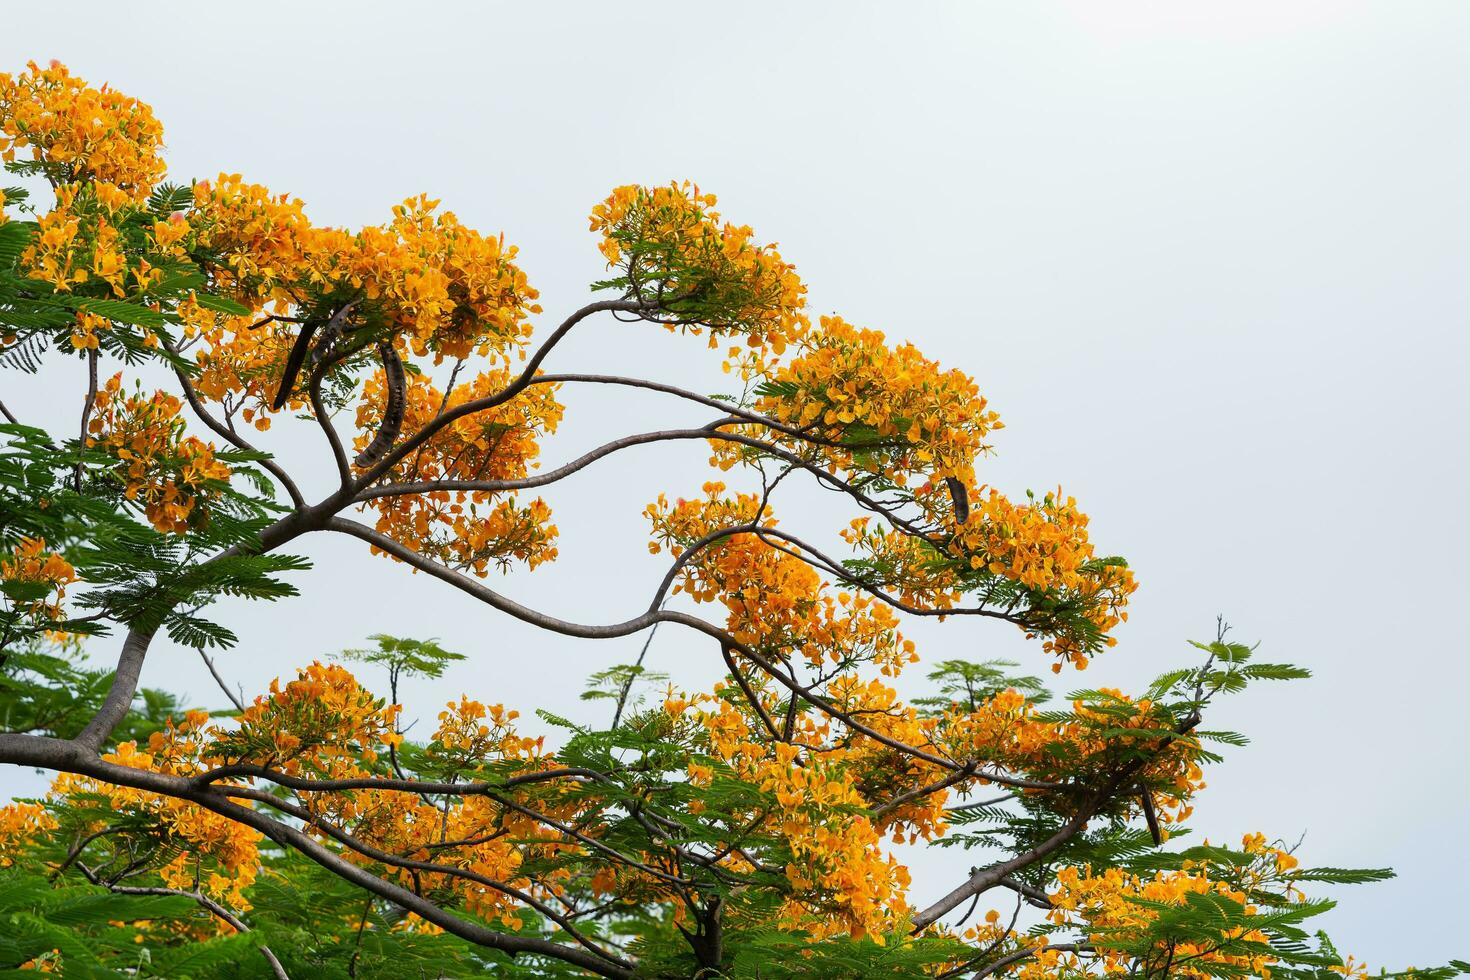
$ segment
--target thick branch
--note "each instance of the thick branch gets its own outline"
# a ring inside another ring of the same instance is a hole
[[[255,830],[284,847],[292,848],[346,881],[384,899],[469,942],[511,954],[526,953],[552,957],[615,980],[632,980],[632,970],[610,963],[588,951],[541,939],[499,932],[477,923],[459,918],[425,898],[384,879],[338,855],[302,831],[282,823],[265,813],[234,803],[216,788],[200,788],[187,778],[105,762],[74,742],[39,736],[0,734],[0,762],[39,767],[91,777],[114,785],[130,787],[188,801]]]
[[[75,739],[77,745],[97,753],[131,709],[140,674],[153,633],[130,629],[125,640],[110,688],[98,712]]]

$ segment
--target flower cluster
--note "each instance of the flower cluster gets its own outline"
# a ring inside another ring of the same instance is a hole
[[[209,502],[230,479],[230,467],[215,458],[213,445],[185,434],[179,399],[163,391],[128,394],[123,392],[121,371],[108,380],[96,396],[95,413],[89,424],[89,445],[117,458],[109,473],[122,487],[126,499],[141,504],[150,522],[161,532],[183,533],[207,516]]]
[[[311,225],[300,200],[248,183],[239,174],[222,174],[214,181],[196,183],[190,221],[194,251],[230,295],[253,308],[272,301],[278,313],[294,308],[310,317],[313,313],[304,297],[334,298],[338,303],[359,300],[366,323],[407,339],[414,354],[456,358],[478,355],[504,358],[530,334],[529,315],[540,312],[536,293],[515,261],[517,247],[463,225],[452,212],[438,212],[439,202],[420,196],[395,207],[390,222],[353,231]]]
[[[401,707],[386,704],[361,686],[350,672],[339,666],[315,662],[299,671],[296,679],[284,685],[273,679],[268,695],[259,696],[240,716],[237,729],[216,732],[208,747],[207,757],[220,764],[247,763],[273,766],[291,774],[299,772],[334,776],[358,771],[362,764],[376,761],[379,752],[402,742],[394,724]]]
[[[452,212],[435,213],[439,203],[421,195],[393,208],[393,219],[386,226],[365,228],[354,237],[337,233],[319,246],[311,264],[314,277],[358,289],[395,330],[407,336],[415,355],[433,354],[436,358],[501,357],[525,342],[532,330],[526,316],[542,311],[534,302],[538,294],[514,262],[518,249],[504,242],[503,236],[488,237],[462,224]]]
[[[873,662],[890,675],[916,659],[913,644],[900,636],[892,609],[868,596],[836,592],[793,548],[755,532],[754,527],[774,528],[776,521],[760,513],[760,501],[752,494],[725,496],[722,482],[704,484],[705,499],[670,502],[662,495],[644,511],[653,526],[655,540],[649,545],[654,554],[665,548],[681,559],[689,548],[699,549],[684,562],[678,588],[700,602],[720,601],[727,609],[727,630],[742,643],[770,654],[797,653],[813,665]]]
[[[94,180],[111,186],[138,199],[145,197],[166,172],[161,156],[163,129],[147,105],[106,87],[94,88],[72,75],[64,65],[54,61],[44,69],[31,62],[26,72],[18,76],[0,72],[0,160],[14,161],[17,151],[29,147],[32,159],[56,186]]]
[[[295,298],[291,290],[299,281],[313,251],[315,231],[306,217],[302,202],[284,194],[274,194],[263,186],[248,183],[238,174],[220,174],[215,181],[199,181],[193,185],[193,208],[188,214],[195,250],[208,259],[209,269],[233,297],[248,304],[266,298],[278,299],[289,306]]]
[[[1044,649],[1083,669],[1096,645],[1090,638],[1095,636],[1102,645],[1113,646],[1117,640],[1108,633],[1127,618],[1126,605],[1136,586],[1131,570],[1118,562],[1098,562],[1087,532],[1088,517],[1077,509],[1076,499],[1056,491],[1022,505],[1015,504],[993,489],[981,498],[977,488],[970,505],[978,516],[959,528],[949,547],[951,554],[969,563],[970,569],[1009,579],[1031,592],[1066,596],[1080,609],[1081,631],[1071,628],[1055,629],[1044,623],[1031,632],[1046,634]]]
[[[54,208],[39,218],[37,232],[20,257],[28,278],[48,283],[60,293],[86,290],[86,294],[114,299],[143,295],[163,281],[165,274],[159,264],[178,255],[187,226],[177,221],[156,221],[148,217],[144,209],[110,184],[86,183],[57,187]],[[81,312],[72,339],[73,348],[96,348],[95,329],[109,324],[104,318]],[[145,342],[157,343],[151,334],[145,334]]]
[[[623,289],[626,295],[652,307],[649,315],[668,322],[669,328],[708,329],[711,348],[717,347],[721,338],[741,336],[749,351],[746,364],[752,376],[760,368],[763,352],[777,356],[806,333],[810,324],[804,311],[806,289],[792,266],[784,261],[773,245],[755,245],[753,229],[722,221],[713,195],[688,182],[656,187],[622,186],[591,210],[590,229],[603,235],[599,247],[610,267],[618,269],[621,277],[607,284]],[[743,354],[739,347],[731,349],[732,358]]]
[[[525,479],[537,464],[540,436],[554,432],[563,414],[553,386],[536,384],[493,407],[454,418],[406,456],[389,472],[389,483],[428,483],[428,491],[373,497],[367,504],[378,512],[377,529],[418,552],[482,576],[493,566],[503,570],[515,559],[532,568],[556,557],[557,527],[550,522],[550,509],[539,497],[526,504],[497,491],[433,489],[432,484],[442,481],[513,481]],[[443,393],[421,373],[406,377],[404,431],[415,432],[467,404],[494,396],[510,383],[510,374],[496,369]],[[370,442],[370,433],[381,423],[387,394],[385,376],[381,370],[367,380],[357,414],[359,450]]]
[[[21,538],[8,556],[0,559],[0,581],[11,587],[11,591],[22,582],[31,586],[23,591],[40,593],[32,597],[15,600],[16,610],[42,622],[55,622],[63,618],[62,604],[68,586],[78,581],[75,569],[60,553],[48,550],[45,539],[33,538]]]
[[[176,311],[189,341],[199,345],[194,355],[197,370],[191,382],[199,396],[209,401],[241,406],[243,420],[263,431],[270,428],[272,420],[271,406],[280,384],[287,359],[295,341],[295,331],[289,323],[262,318],[259,305],[251,314],[240,316],[223,314],[203,306],[195,298],[187,298],[178,304]],[[290,392],[284,406],[289,411],[300,411],[307,406],[308,396],[299,387]]]
[[[438,716],[439,726],[432,735],[428,753],[439,766],[450,765],[460,769],[472,769],[477,764],[489,759],[529,760],[542,756],[545,739],[520,736],[513,726],[520,712],[506,709],[500,704],[487,706],[465,696],[458,702],[448,702]]]
[[[903,487],[915,479],[931,485],[948,476],[973,483],[975,459],[990,450],[985,438],[1002,424],[971,378],[956,370],[945,371],[910,344],[890,348],[881,332],[854,327],[837,316],[823,316],[818,329],[800,340],[798,356],[761,385],[753,408],[801,436],[777,432],[776,443],[807,456],[831,471],[878,473]],[[721,465],[732,466],[739,456],[726,449],[721,455]]]
[[[1257,907],[1257,897],[1265,888],[1284,887],[1284,896],[1300,896],[1290,882],[1298,859],[1284,850],[1266,845],[1264,835],[1248,834],[1242,842],[1248,864],[1217,866],[1208,861],[1186,861],[1179,870],[1159,871],[1149,878],[1131,874],[1115,867],[1095,873],[1091,867],[1064,867],[1058,871],[1058,889],[1049,896],[1052,906],[1046,917],[1056,925],[1078,926],[1090,930],[1105,972],[1125,970],[1129,956],[1109,947],[1109,940],[1147,935],[1150,924],[1160,915],[1159,907],[1183,904],[1189,895],[1218,895],[1242,907],[1247,917],[1269,914]],[[1172,947],[1172,962],[1181,977],[1214,977],[1222,974],[1268,976],[1276,958],[1268,952],[1270,936],[1263,931],[1239,925],[1226,929],[1220,937],[1180,938]],[[1020,975],[1039,978],[1056,975],[1040,960]]]
[[[40,836],[55,830],[58,825],[56,819],[43,804],[28,802],[13,802],[0,808],[0,868],[11,867],[15,862],[15,856],[23,846]]]
[[[196,889],[241,911],[250,907],[244,895],[256,877],[260,863],[258,849],[261,834],[235,820],[180,799],[86,777],[64,774],[53,783],[51,801],[100,795],[110,811],[127,818],[129,832],[170,842],[162,851],[163,863],[156,870],[167,887],[192,891]],[[127,767],[177,775],[198,775],[207,714],[193,711],[185,719],[150,737],[149,751],[141,751],[135,742],[122,742],[115,751],[104,755],[104,761]],[[95,818],[87,826],[76,828],[83,834],[104,828]]]
[[[757,786],[775,800],[775,810],[753,815],[784,842],[790,856],[783,869],[790,889],[778,916],[785,925],[822,937],[845,933],[858,937],[869,935],[880,941],[908,912],[904,894],[910,882],[908,870],[883,848],[881,830],[862,812],[870,803],[853,780],[844,751],[812,751],[821,736],[807,723],[791,743],[756,740],[743,713],[723,697],[676,697],[671,693],[664,710],[677,718],[688,712],[703,730],[709,752],[726,770],[726,777]],[[691,783],[707,786],[715,776],[714,766],[696,763],[689,767]]]
[[[1044,650],[1059,657],[1053,669],[1059,672],[1063,661],[1085,669],[1090,655],[1117,642],[1110,632],[1127,618],[1126,604],[1137,586],[1131,571],[1118,559],[1099,559],[1088,533],[1088,517],[1079,510],[1075,499],[1058,490],[1018,505],[991,487],[968,488],[968,520],[939,542],[890,529],[879,529],[869,518],[854,519],[842,535],[879,582],[893,588],[905,603],[932,609],[953,609],[968,590],[1010,602],[1018,596],[1027,600],[1016,618],[1029,635],[1044,637]]]

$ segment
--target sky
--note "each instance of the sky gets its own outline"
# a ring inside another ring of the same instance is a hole
[[[175,180],[233,172],[302,198],[319,224],[376,225],[400,199],[426,192],[483,232],[504,231],[546,307],[542,330],[585,302],[603,267],[585,216],[615,185],[693,179],[799,268],[816,313],[835,312],[973,375],[1006,424],[980,477],[1011,495],[1063,486],[1089,514],[1100,551],[1126,555],[1142,583],[1117,647],[1059,685],[1133,688],[1184,662],[1222,614],[1261,657],[1309,666],[1315,678],[1222,702],[1208,724],[1252,737],[1209,774],[1192,826],[1217,842],[1255,831],[1297,842],[1305,864],[1395,867],[1396,881],[1332,893],[1343,903],[1322,920],[1345,949],[1377,966],[1427,965],[1470,953],[1458,931],[1470,804],[1462,729],[1467,649],[1454,609],[1465,609],[1466,394],[1470,173],[1470,5],[1450,2],[1089,2],[626,4],[90,3],[10,5],[0,43],[0,71],[51,58],[151,103],[164,124]],[[592,719],[606,708],[578,700],[587,673],[635,658],[645,637],[583,642],[541,634],[342,539],[309,540],[296,601],[218,609],[242,640],[218,665],[247,692],[378,632],[438,639],[469,657],[438,681],[408,683],[406,716],[430,725],[442,702],[459,695]],[[525,603],[587,624],[619,621],[642,609],[662,573],[640,511],[659,492],[692,495],[709,475],[704,447],[688,443],[621,453],[547,493],[563,537],[558,563],[492,584]],[[549,369],[637,374],[712,393],[729,387],[700,341],[600,320],[558,350]],[[708,420],[699,410],[630,392],[567,392],[567,419],[543,453],[548,466],[622,433]],[[1041,673],[1047,658],[1003,624],[955,621],[909,628],[925,659],[1010,657]],[[692,688],[720,676],[718,650],[669,626],[654,637],[647,663]],[[155,643],[142,679],[213,707],[225,703],[195,653]],[[81,395],[6,372],[0,397],[26,421],[72,420]],[[829,493],[799,488],[777,507],[784,527],[829,542],[851,515]],[[283,426],[264,442],[321,494],[332,477],[312,432]],[[918,906],[947,891],[967,870],[950,855],[914,858]],[[0,769],[0,793],[35,792],[31,775]]]

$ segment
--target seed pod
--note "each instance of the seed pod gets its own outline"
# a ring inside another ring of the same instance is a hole
[[[343,336],[347,317],[357,305],[358,301],[353,300],[342,307],[331,317],[312,351],[312,359],[313,365],[319,364],[322,360],[329,356],[334,346]]]
[[[951,476],[944,479],[951,497],[956,521],[959,524],[965,524],[969,516],[969,507],[968,492],[963,482],[955,477]]]
[[[311,341],[317,329],[318,323],[308,322],[304,324],[290,351],[281,382],[272,404],[272,409],[278,411],[286,404],[301,369],[311,349]],[[320,360],[320,352],[330,347],[341,336],[347,316],[356,305],[355,301],[346,304],[336,311],[327,323],[317,355],[313,357],[313,364]]]
[[[372,441],[354,460],[354,465],[359,468],[369,468],[384,458],[398,438],[404,419],[406,403],[406,387],[404,365],[390,339],[379,342],[378,347],[384,370],[387,393],[387,400],[382,419]]]
[[[1161,845],[1163,840],[1154,805],[1151,792],[1145,788],[1141,788],[1141,800],[1143,812],[1149,830],[1155,845]]]

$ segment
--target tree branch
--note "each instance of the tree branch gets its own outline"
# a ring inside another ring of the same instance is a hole
[[[123,886],[103,881],[89,868],[79,862],[78,867],[91,884],[100,885],[117,894],[145,896],[173,896],[189,898],[239,933],[247,933],[251,931],[240,919],[223,906],[200,891],[191,891],[162,887]],[[266,960],[277,980],[290,980],[280,961],[265,943],[257,947]]]
[[[105,762],[75,742],[41,736],[0,734],[0,761],[92,777],[114,785],[129,787],[188,801],[255,830],[282,846],[291,848],[351,884],[387,900],[441,928],[472,943],[512,954],[525,953],[547,956],[578,966],[611,980],[633,980],[633,970],[610,963],[589,951],[538,938],[502,933],[457,916],[412,891],[385,880],[328,849],[305,832],[285,824],[266,814],[233,802],[216,787],[200,788],[184,777]]]
[[[78,745],[93,752],[98,752],[131,709],[140,674],[153,633],[130,629],[125,640],[109,690],[96,714],[74,740]]]
[[[212,431],[238,449],[247,452],[259,452],[249,441],[219,421],[204,405],[187,375],[176,367],[175,373],[186,400],[197,417]],[[272,459],[260,459],[258,464],[274,477],[286,491],[297,509],[304,509],[307,505],[305,499],[295,482],[284,469]],[[177,356],[178,352],[172,346],[168,346],[169,351]]]
[[[495,407],[512,399],[532,383],[541,364],[555,346],[579,323],[598,312],[611,311],[637,312],[649,308],[641,302],[625,300],[608,300],[588,304],[571,314],[548,338],[529,359],[520,374],[500,392],[467,402],[437,416],[385,455],[381,460],[358,479],[356,487],[366,487],[375,482],[435,434],[458,419]]]

